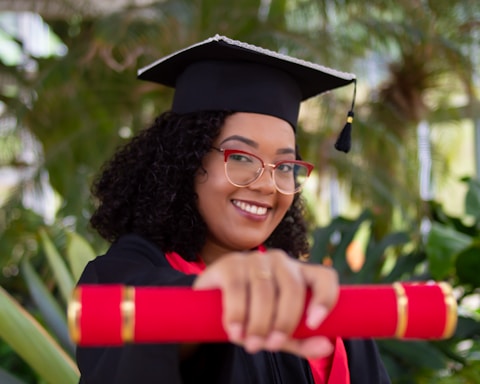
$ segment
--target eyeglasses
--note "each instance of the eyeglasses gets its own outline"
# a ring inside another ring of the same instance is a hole
[[[262,159],[255,155],[241,150],[227,149],[212,147],[215,150],[224,154],[225,170],[226,177],[231,184],[238,187],[247,187],[253,183],[262,176],[266,166],[270,166],[272,170],[273,179],[276,189],[280,192],[288,195],[296,193],[300,191],[304,185],[314,167],[312,163],[296,160],[290,160],[280,161],[273,164],[264,163]]]

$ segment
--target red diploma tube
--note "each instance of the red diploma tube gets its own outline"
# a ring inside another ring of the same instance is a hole
[[[221,292],[217,290],[195,290],[183,287],[137,287],[118,285],[81,285],[76,288],[68,308],[69,331],[73,341],[81,346],[117,346],[126,343],[215,342],[227,341],[227,335],[222,326]],[[392,285],[363,285],[341,286],[338,301],[323,323],[317,329],[310,329],[305,324],[305,312],[294,334],[295,338],[304,338],[314,335],[322,335],[330,337],[355,338],[441,339],[450,337],[455,330],[457,321],[456,301],[448,283],[426,283],[404,284],[396,283]]]

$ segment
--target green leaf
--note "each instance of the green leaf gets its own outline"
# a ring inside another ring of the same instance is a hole
[[[354,238],[360,227],[365,221],[371,219],[371,211],[365,210],[360,214],[358,218],[352,221],[339,218],[338,227],[340,234],[340,242],[335,246],[335,250],[331,256],[333,261],[334,268],[338,271],[341,281],[345,282],[350,277],[352,272],[346,261],[346,256],[347,248]]]
[[[329,256],[330,240],[332,235],[336,230],[334,225],[330,225],[326,227],[319,227],[314,230],[312,235],[313,237],[313,245],[311,250],[310,257],[311,261],[318,263],[321,263],[326,256]]]
[[[66,266],[64,261],[58,252],[53,243],[48,236],[46,232],[42,229],[40,229],[39,232],[42,243],[44,249],[49,263],[52,269],[57,283],[65,303],[69,301],[72,292],[74,288],[74,282],[72,277]]]
[[[369,241],[366,251],[365,263],[360,271],[352,277],[351,283],[371,283],[375,281],[380,272],[380,267],[382,266],[385,255],[385,251],[390,247],[401,245],[405,245],[410,239],[407,233],[401,232],[395,232],[383,237],[379,243],[374,244],[373,240]]]
[[[402,255],[396,259],[396,263],[391,271],[388,275],[384,277],[383,282],[386,283],[393,283],[396,281],[401,280],[406,276],[411,276],[417,266],[424,262],[425,255],[421,252],[414,251],[407,254]]]
[[[33,317],[27,312],[0,286],[0,337],[15,350],[17,354],[23,358],[43,379],[49,383],[56,384],[70,384],[78,383],[79,377],[79,373],[75,363],[62,349],[57,343]]]
[[[465,200],[465,214],[471,215],[475,217],[477,221],[480,219],[480,181],[476,179],[470,178],[468,181],[469,188],[466,195]]]
[[[5,384],[26,384],[25,382],[19,379],[11,374],[5,370],[1,368],[0,369],[0,383]]]
[[[458,316],[457,326],[456,328],[454,337],[458,339],[465,339],[476,338],[480,333],[480,322],[470,317]]]
[[[430,272],[433,278],[439,280],[445,279],[454,273],[455,269],[455,261],[458,253],[467,247],[472,243],[472,238],[449,227],[437,223],[433,223],[432,227],[427,240],[426,248],[427,256],[430,266]]]
[[[441,369],[445,367],[446,359],[435,346],[428,342],[422,341],[385,340],[378,340],[377,342],[383,351],[387,351],[398,359],[412,366],[419,368],[426,368],[436,370]]]
[[[79,281],[78,280],[85,267],[88,262],[96,257],[96,254],[93,249],[90,245],[83,237],[78,234],[74,232],[68,232],[67,249],[66,251],[71,270],[75,281]]]
[[[475,287],[480,287],[480,244],[477,243],[472,246],[460,252],[457,257],[456,262],[456,267],[457,275],[459,279],[462,284],[469,284]]]
[[[69,336],[65,312],[58,303],[47,288],[31,265],[29,261],[25,259],[21,264],[21,273],[24,278],[33,301],[41,313],[45,322],[60,341],[64,348],[66,348],[72,355],[74,352],[74,346]]]

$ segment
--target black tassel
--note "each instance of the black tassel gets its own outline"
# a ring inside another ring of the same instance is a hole
[[[347,153],[351,150],[351,142],[352,124],[354,116],[354,110],[356,95],[356,79],[353,79],[354,89],[351,107],[348,113],[347,117],[347,121],[337,140],[335,144],[335,148],[340,151]]]
[[[347,121],[340,134],[335,144],[335,148],[340,151],[347,153],[350,151],[351,147],[351,138],[352,124],[354,115],[354,111],[348,111]]]

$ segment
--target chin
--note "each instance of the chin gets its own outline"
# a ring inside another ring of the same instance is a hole
[[[265,243],[268,238],[269,237],[265,238],[259,238],[256,240],[253,239],[250,241],[243,243],[241,247],[242,250],[254,250],[259,246]]]

